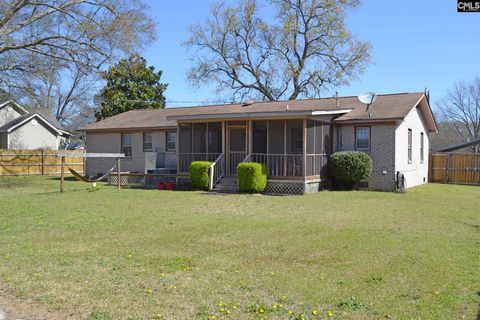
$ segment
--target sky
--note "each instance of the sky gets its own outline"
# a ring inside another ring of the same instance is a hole
[[[369,41],[372,45],[372,62],[361,75],[348,86],[336,88],[341,96],[357,95],[363,92],[370,91],[378,93],[418,92],[428,88],[431,94],[432,108],[444,97],[455,82],[462,80],[470,81],[476,76],[480,76],[480,13],[456,13],[457,0],[363,0],[359,8],[350,12],[347,19],[347,26],[351,33],[359,39]],[[152,16],[158,24],[157,29],[158,39],[142,52],[148,63],[163,71],[162,81],[169,84],[166,94],[168,107],[179,106],[199,105],[216,100],[213,86],[194,89],[186,80],[186,74],[190,64],[187,48],[181,45],[188,39],[187,27],[192,24],[205,21],[214,0],[179,0],[171,1],[147,0]],[[228,0],[229,4],[236,0]]]

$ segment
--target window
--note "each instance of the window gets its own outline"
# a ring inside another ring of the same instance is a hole
[[[424,132],[420,133],[420,160],[423,164],[424,160],[424,133],[422,133]]]
[[[143,134],[143,151],[145,152],[149,152],[153,151],[152,140],[152,133],[150,132],[146,132],[144,133]]]
[[[412,129],[408,129],[408,162],[411,163],[412,161]]]
[[[124,153],[126,158],[131,158],[132,156],[132,135],[130,134],[121,134],[121,153]]]
[[[303,150],[303,128],[292,128],[292,151],[295,153],[304,151]]]
[[[176,149],[176,132],[170,131],[172,132],[166,132],[166,151],[169,152],[174,152]]]
[[[358,150],[370,150],[370,127],[356,127],[355,130],[355,149]]]

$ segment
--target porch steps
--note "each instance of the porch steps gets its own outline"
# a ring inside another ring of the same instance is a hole
[[[225,193],[235,193],[238,191],[237,176],[233,175],[229,176],[226,176],[222,178],[218,184],[214,187],[212,191],[216,192]]]

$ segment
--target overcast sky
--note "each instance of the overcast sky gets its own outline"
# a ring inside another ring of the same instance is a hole
[[[371,41],[373,48],[373,63],[368,66],[365,73],[348,87],[338,88],[340,95],[354,95],[366,91],[373,91],[379,93],[412,92],[423,91],[426,86],[430,89],[433,104],[444,96],[453,83],[460,80],[470,80],[480,73],[480,13],[456,13],[456,0],[364,0],[360,8],[350,13],[347,22],[350,31],[359,39]],[[193,23],[204,21],[209,13],[210,5],[213,1],[207,0],[181,0],[169,1],[147,0],[151,8],[151,13],[158,23],[158,40],[143,53],[149,64],[164,71],[162,80],[170,84],[166,92],[168,101],[195,101],[189,104],[169,102],[168,106],[198,105],[206,101],[215,101],[215,96],[212,86],[195,90],[186,82],[185,75],[189,65],[187,49],[181,45],[188,37],[187,26]]]

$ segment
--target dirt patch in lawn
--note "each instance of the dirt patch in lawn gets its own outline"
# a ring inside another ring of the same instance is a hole
[[[6,289],[0,286],[0,320],[50,320],[71,319],[71,317],[67,315],[62,315],[45,309],[32,302],[27,300],[23,300],[16,298]]]

